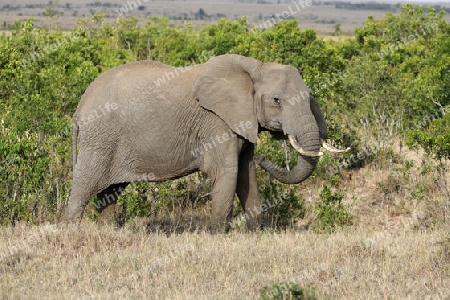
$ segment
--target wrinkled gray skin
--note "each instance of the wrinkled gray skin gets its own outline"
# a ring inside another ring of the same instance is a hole
[[[254,148],[259,131],[266,130],[284,139],[289,135],[293,135],[304,151],[318,152],[321,146],[320,141],[326,134],[326,123],[316,101],[310,96],[310,92],[297,69],[293,67],[274,63],[263,63],[254,59],[236,55],[224,55],[212,58],[206,63],[187,69],[178,69],[153,61],[141,61],[127,64],[108,71],[97,78],[85,92],[74,115],[74,168],[72,188],[64,220],[69,221],[79,221],[89,200],[97,194],[99,199],[108,199],[108,203],[114,204],[120,192],[128,183],[136,181],[159,181],[178,178],[197,171],[205,172],[212,181],[212,211],[215,228],[227,229],[232,213],[233,198],[236,193],[243,208],[248,214],[247,225],[249,229],[256,229],[260,224],[260,215],[254,212],[260,210],[261,202],[258,194],[255,161],[280,181],[286,183],[299,183],[307,179],[314,169],[318,158],[299,155],[298,165],[289,171],[278,167],[265,158],[254,158]],[[157,78],[166,78],[166,83],[156,84]],[[299,99],[293,106],[288,99]],[[95,110],[97,115],[86,122]],[[107,205],[97,208],[103,213]],[[205,150],[203,156],[197,149]],[[107,110],[113,103],[115,108]]]

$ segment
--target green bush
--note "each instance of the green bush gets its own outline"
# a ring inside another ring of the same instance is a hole
[[[260,300],[314,300],[318,298],[314,289],[310,287],[306,288],[301,288],[298,284],[290,282],[283,282],[279,283],[275,283],[265,288],[261,289],[259,297]]]
[[[260,196],[263,200],[262,209],[266,225],[271,227],[284,229],[293,225],[295,221],[305,217],[306,211],[304,201],[298,193],[296,193],[295,189],[291,187],[287,187],[281,184],[272,179],[268,178],[265,184],[261,185],[260,192]]]
[[[342,204],[343,194],[341,191],[334,193],[332,191],[325,183],[320,192],[319,196],[320,198],[318,204],[314,207],[317,214],[317,223],[319,224],[313,226],[313,230],[316,232],[332,233],[338,228],[343,226],[352,225],[352,217],[347,207]]]
[[[0,124],[0,224],[6,225],[22,220],[32,223],[51,221],[55,221],[61,212],[67,198],[70,186],[70,180],[68,173],[71,166],[68,145],[58,136],[50,136],[44,137],[36,133],[30,133],[26,132],[22,134],[14,133]]]

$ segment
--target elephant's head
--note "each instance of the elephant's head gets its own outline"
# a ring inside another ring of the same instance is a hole
[[[323,114],[320,110],[318,104],[312,96],[301,75],[295,67],[273,63],[263,63],[255,59],[236,55],[223,55],[211,59],[200,69],[194,84],[193,93],[200,105],[216,114],[228,124],[230,128],[243,137],[253,143],[257,143],[257,135],[260,130],[268,130],[279,138],[289,139],[290,143],[299,153],[298,164],[290,171],[281,168],[264,158],[256,159],[260,166],[280,181],[284,183],[299,183],[306,179],[313,171],[321,153],[320,149],[323,144],[322,139],[326,136],[327,129]],[[243,122],[253,125],[245,127],[238,127]]]

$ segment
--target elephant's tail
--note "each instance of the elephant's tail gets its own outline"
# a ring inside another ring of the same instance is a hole
[[[73,150],[73,172],[75,171],[75,167],[77,160],[77,143],[78,133],[79,129],[78,124],[76,120],[76,117],[74,117],[73,124],[73,138],[72,136],[73,147],[72,152]]]

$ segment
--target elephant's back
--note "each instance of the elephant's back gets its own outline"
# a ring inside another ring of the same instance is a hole
[[[158,68],[163,68],[165,65],[159,62],[149,61],[149,63],[137,62],[133,62],[122,65],[108,70],[98,76],[88,87],[83,94],[79,103],[77,111],[80,111],[85,103],[89,101],[103,90],[109,89],[109,95],[115,90],[110,88],[114,88],[114,86],[118,84],[118,80],[120,80],[120,77],[127,73],[136,68],[141,70],[143,66],[145,69]]]
[[[192,85],[200,65],[195,66],[181,67],[176,68],[156,61],[147,60],[135,62],[125,64],[107,71],[102,74],[92,82],[81,98],[75,115],[79,115],[87,111],[91,111],[97,107],[107,102],[118,102],[118,104],[127,105],[124,101],[144,100],[154,102],[157,106],[164,100],[166,104],[174,99],[179,99],[186,96],[186,92],[191,90]]]

